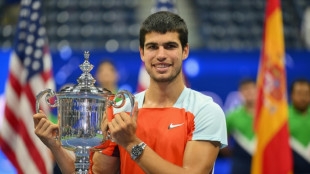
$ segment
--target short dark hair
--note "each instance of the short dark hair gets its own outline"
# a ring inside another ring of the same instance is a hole
[[[301,84],[299,83],[303,84],[307,84],[310,90],[310,83],[307,79],[303,78],[299,78],[301,79],[294,80],[290,87],[290,93],[291,95],[293,91],[296,85],[297,84]]]
[[[110,59],[108,58],[104,58],[106,59],[101,60],[98,65],[96,69],[96,72],[98,72],[98,71],[101,66],[101,65],[106,64],[110,64],[115,70],[116,68],[115,63]]]
[[[244,85],[251,84],[256,84],[255,80],[254,80],[251,78],[245,78],[241,79],[241,81],[239,83],[239,88],[243,87]]]
[[[180,41],[182,46],[182,50],[187,45],[188,41],[188,30],[185,21],[178,15],[171,12],[165,11],[161,11],[151,15],[147,18],[145,20],[142,24],[140,31],[139,37],[140,45],[141,48],[144,48],[145,39],[145,35],[152,32],[156,32],[164,34],[167,32],[178,32]]]

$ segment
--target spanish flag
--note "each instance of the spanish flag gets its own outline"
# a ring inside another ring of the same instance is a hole
[[[253,174],[286,174],[293,173],[292,154],[289,144],[288,119],[287,89],[286,84],[285,57],[285,53],[284,38],[281,7],[280,4],[280,0],[266,0],[266,10],[263,40],[263,44],[257,81],[258,89],[258,98],[254,125],[257,138],[257,149],[253,156],[251,172]]]

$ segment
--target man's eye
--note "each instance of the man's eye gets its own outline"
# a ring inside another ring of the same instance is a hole
[[[177,48],[177,46],[173,44],[169,44],[165,46],[167,47],[165,48],[170,49]]]
[[[156,49],[158,47],[154,45],[150,45],[149,47],[148,45],[148,49]]]

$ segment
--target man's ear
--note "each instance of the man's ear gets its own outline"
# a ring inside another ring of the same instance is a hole
[[[140,57],[143,62],[144,62],[144,49],[140,47],[139,46]]]
[[[185,47],[183,49],[183,60],[187,59],[187,58],[189,54],[189,44],[187,43]]]

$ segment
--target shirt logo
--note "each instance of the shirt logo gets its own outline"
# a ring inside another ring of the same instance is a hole
[[[179,124],[175,124],[175,125],[171,123],[168,127],[168,129],[170,129],[181,126],[185,123]]]

